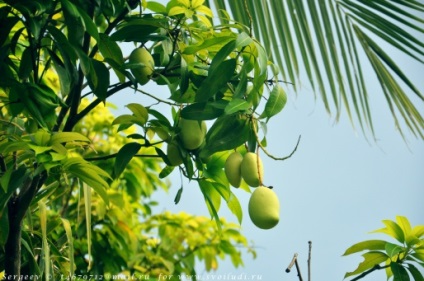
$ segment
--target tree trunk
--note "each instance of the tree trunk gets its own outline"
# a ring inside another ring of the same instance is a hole
[[[21,239],[22,223],[22,219],[18,217],[18,207],[19,207],[15,196],[8,204],[9,233],[5,246],[5,277],[4,275],[5,280],[19,280],[20,275],[21,259]]]

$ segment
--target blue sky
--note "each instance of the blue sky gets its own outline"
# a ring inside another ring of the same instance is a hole
[[[284,271],[295,253],[299,254],[299,261],[304,279],[307,275],[308,241],[312,240],[312,281],[342,280],[345,273],[354,270],[362,259],[359,255],[341,256],[350,245],[367,239],[387,239],[384,235],[368,233],[382,227],[381,220],[388,219],[394,220],[396,215],[408,216],[412,225],[424,224],[424,143],[407,133],[405,142],[396,130],[377,80],[368,69],[367,76],[370,87],[371,110],[373,115],[377,141],[367,140],[362,134],[359,127],[353,128],[344,112],[338,124],[326,113],[320,99],[305,84],[298,94],[288,90],[289,100],[284,110],[268,123],[268,149],[273,155],[280,156],[288,155],[296,143],[298,136],[302,136],[298,150],[291,158],[283,162],[274,161],[262,154],[265,171],[264,180],[266,184],[273,185],[281,204],[280,222],[275,228],[265,231],[257,228],[250,222],[247,211],[249,194],[240,190],[234,190],[243,207],[244,217],[240,230],[255,245],[258,257],[253,260],[248,254],[244,254],[245,268],[234,269],[229,259],[221,262],[218,270],[209,274],[222,278],[230,276],[247,276],[260,275],[263,280],[298,280],[295,269],[289,274]],[[172,186],[169,193],[159,192],[152,198],[160,203],[155,212],[169,210],[175,212],[184,211],[199,215],[209,216],[201,193],[195,183],[184,182],[184,194],[179,204],[175,205],[173,201],[180,184],[179,174],[174,172],[170,178]],[[406,73],[417,85],[420,91],[424,93],[423,67],[402,57],[395,51],[388,49],[395,59],[400,59],[406,66]],[[134,101],[143,103],[145,99],[129,90],[126,94],[119,94],[110,101],[121,106]],[[167,98],[168,92],[148,84],[143,90]],[[378,271],[361,280],[385,280],[385,271]],[[236,219],[223,205],[219,214],[235,223]],[[197,273],[207,276],[203,266],[199,264]],[[420,101],[419,112],[424,113],[424,104]]]

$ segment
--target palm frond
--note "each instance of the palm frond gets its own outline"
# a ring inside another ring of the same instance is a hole
[[[372,120],[372,107],[381,106],[371,104],[370,86],[377,81],[381,86],[381,94],[384,96],[396,126],[402,135],[406,126],[415,137],[424,138],[424,122],[422,109],[424,100],[423,91],[416,86],[417,82],[408,78],[404,61],[397,61],[390,57],[390,50],[395,50],[419,65],[424,65],[424,2],[416,0],[387,1],[383,0],[325,0],[321,1],[309,0],[210,0],[206,3],[217,11],[224,9],[231,13],[234,19],[253,29],[254,36],[264,44],[270,57],[280,67],[282,79],[291,82],[295,91],[299,91],[301,83],[305,84],[305,78],[315,93],[319,94],[327,111],[336,114],[336,121],[345,109],[353,125],[358,123],[366,135],[369,131],[374,136],[375,132]]]

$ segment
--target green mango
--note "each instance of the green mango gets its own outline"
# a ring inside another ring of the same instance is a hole
[[[249,186],[253,187],[257,187],[261,184],[261,180],[263,176],[264,173],[263,166],[262,162],[260,158],[257,154],[252,152],[247,152],[249,153],[246,153],[241,164],[241,175],[244,180]]]
[[[180,154],[178,143],[174,142],[170,142],[172,143],[168,143],[167,148],[167,156],[169,161],[172,166],[177,166],[182,164],[183,162],[183,160]]]
[[[254,190],[249,200],[248,206],[248,210],[251,221],[259,228],[264,229],[270,229],[274,227],[278,224],[279,220],[279,215],[280,207],[279,200],[277,196],[273,190],[267,187],[261,186]]]
[[[129,57],[129,63],[134,64],[140,64],[139,66],[135,66],[130,70],[134,76],[139,84],[143,85],[147,83],[150,79],[151,75],[153,74],[154,68],[154,60],[150,53],[143,47],[141,47],[132,51]]]
[[[242,178],[241,173],[241,163],[243,159],[243,156],[238,152],[232,152],[228,157],[225,163],[224,168],[225,173],[228,180],[231,185],[238,188],[240,186]]]
[[[181,118],[179,122],[180,131],[179,136],[185,149],[190,150],[194,150],[200,147],[205,139],[206,131],[207,130],[205,121],[191,120]]]

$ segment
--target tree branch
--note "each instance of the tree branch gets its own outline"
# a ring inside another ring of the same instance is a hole
[[[74,116],[73,115],[72,121],[67,122],[66,127],[65,125],[64,131],[70,130],[86,115],[93,109],[102,102],[102,100],[97,98],[96,100],[95,100],[80,112]],[[117,92],[133,84],[132,83],[131,81],[126,81],[128,82],[123,83],[108,91],[106,99],[107,98],[111,96]]]
[[[371,273],[376,270],[379,270],[384,269],[391,266],[390,265],[390,264],[383,266],[378,265],[380,264],[376,264],[375,266],[368,270],[364,272],[358,276],[351,280],[352,281],[356,281],[363,278],[367,275]]]

